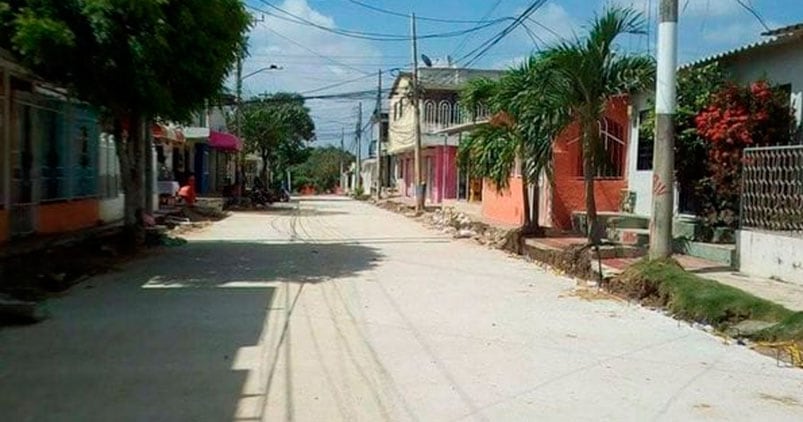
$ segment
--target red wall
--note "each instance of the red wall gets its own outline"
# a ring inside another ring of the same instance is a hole
[[[99,211],[99,204],[97,200],[92,199],[90,200],[72,201],[68,202],[49,204],[43,204],[38,207],[38,221],[37,232],[43,234],[49,234],[69,232],[91,227],[96,226],[100,220]]]
[[[485,218],[493,222],[509,225],[520,226],[523,222],[523,210],[522,181],[520,177],[512,177],[509,181],[509,188],[502,191],[497,190],[495,185],[487,180],[483,182],[482,213]]]
[[[579,137],[579,125],[573,122],[556,140],[554,150],[554,158],[555,184],[553,202],[553,224],[555,228],[566,229],[571,229],[571,211],[586,211],[583,178],[577,175],[577,167],[580,153],[578,149],[568,144]],[[595,181],[595,198],[598,211],[618,211],[622,190],[627,188],[626,161],[622,178],[612,179],[599,179]],[[611,101],[608,105],[606,116],[624,127],[624,138],[627,142],[630,125],[628,115],[628,102],[626,98],[620,98]],[[627,144],[624,149],[627,158]]]
[[[572,211],[585,211],[585,194],[583,178],[577,171],[580,154],[579,148],[568,144],[579,137],[579,127],[576,123],[571,125],[555,140],[554,153],[554,185],[552,205],[552,221],[555,228],[566,230],[571,229],[571,217]],[[482,208],[484,217],[494,222],[519,226],[523,221],[523,209],[520,177],[510,178],[510,188],[502,192],[497,191],[494,185],[486,181],[483,185],[483,197]],[[623,148],[624,159],[622,177],[615,179],[599,179],[595,181],[594,193],[598,211],[618,211],[622,190],[627,188],[626,160],[627,154],[627,144]],[[623,97],[609,102],[606,116],[623,127],[624,131],[623,138],[627,143],[629,130],[628,101]]]

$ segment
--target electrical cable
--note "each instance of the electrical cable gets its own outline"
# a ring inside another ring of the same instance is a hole
[[[758,22],[763,26],[766,31],[771,31],[771,28],[769,27],[764,19],[752,5],[753,4],[748,4],[743,1],[745,0],[736,0],[737,3],[757,19]]]
[[[545,4],[547,0],[535,0],[509,25],[503,30],[476,48],[457,60],[457,63],[467,59],[463,67],[469,67],[474,63],[484,56],[485,53],[495,46],[521,24],[525,19],[531,15]]]
[[[485,17],[481,20],[468,20],[452,19],[428,17],[424,17],[416,15],[416,20],[444,23],[463,24],[483,24],[491,22],[499,22],[511,19],[512,18],[501,18],[489,21]],[[381,8],[356,0],[345,0],[351,3],[380,13],[409,19],[410,15],[404,13]],[[497,0],[497,6],[501,1],[502,0]]]
[[[287,16],[280,15],[248,5],[248,7],[259,12],[290,22],[313,27],[328,32],[339,35],[353,38],[377,41],[411,41],[410,35],[404,35],[381,33],[376,33],[339,29],[335,29],[316,23],[287,11],[264,0],[260,0],[260,2],[272,9],[273,9]],[[420,39],[448,38],[461,36],[484,29],[497,24],[501,22],[491,22],[467,29],[448,32],[427,34],[417,37]]]
[[[472,40],[477,33],[473,33],[467,35],[458,45],[453,52],[449,55],[454,56],[462,52],[462,51],[470,40]],[[490,9],[483,15],[482,19],[484,20],[489,18],[496,10],[501,4],[502,0],[496,0]]]

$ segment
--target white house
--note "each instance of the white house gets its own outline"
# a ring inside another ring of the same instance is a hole
[[[798,124],[802,121],[801,114],[803,110],[803,23],[764,33],[767,38],[761,41],[701,59],[683,66],[687,68],[717,62],[738,82],[746,84],[764,78],[777,85],[784,86],[790,93],[790,100],[796,113]],[[639,130],[642,119],[651,108],[650,95],[635,95],[631,112],[631,137],[628,154],[628,189],[635,198],[634,213],[642,215],[650,215],[652,203],[652,180],[653,138],[639,137]],[[676,214],[683,214],[686,210],[680,197],[676,197]]]
[[[737,235],[736,258],[739,269],[743,272],[803,284],[803,169],[803,145],[789,147],[748,149],[745,154],[751,158],[745,167],[742,200],[742,228]],[[765,79],[789,92],[790,99],[799,127],[803,121],[803,23],[763,33],[765,40],[704,58],[684,66],[685,68],[718,62],[736,82],[743,84]],[[641,122],[650,110],[650,95],[636,95],[629,113],[632,127],[628,153],[628,189],[635,214],[650,216],[652,204],[652,185],[653,137],[640,133]],[[690,213],[689,197],[676,190],[675,213],[679,218]]]

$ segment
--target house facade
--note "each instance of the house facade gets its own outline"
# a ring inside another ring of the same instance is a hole
[[[468,122],[473,118],[482,118],[482,110],[470,114],[461,109],[458,100],[460,90],[472,79],[485,78],[497,79],[502,75],[502,71],[450,68],[423,68],[419,70],[420,104],[420,113],[422,137],[422,177],[426,187],[425,193],[427,203],[440,203],[444,200],[456,199],[460,190],[460,181],[457,160],[457,148],[460,134],[449,134],[441,133],[443,129]],[[399,195],[409,198],[415,198],[415,172],[414,161],[415,129],[414,108],[411,100],[412,74],[403,72],[396,79],[389,95],[389,125],[386,152],[389,157],[388,163],[395,189]]]
[[[584,175],[579,123],[573,122],[553,142],[553,177],[550,181],[542,174],[536,186],[530,188],[530,209],[537,212],[539,225],[565,231],[573,228],[573,214],[586,211]],[[616,212],[620,210],[623,195],[627,188],[627,156],[630,127],[629,121],[630,99],[624,95],[613,99],[607,104],[605,117],[599,124],[600,137],[607,157],[595,176],[594,188],[597,212]],[[482,202],[483,216],[494,222],[509,225],[520,225],[524,222],[522,179],[517,169],[511,176],[508,189],[500,190],[486,180],[483,187]]]
[[[116,151],[113,142],[102,136],[97,114],[90,107],[66,97],[63,92],[40,81],[12,60],[8,53],[0,51],[0,243],[35,234],[55,234],[80,230],[122,219],[123,210]]]
[[[738,83],[747,84],[764,79],[787,90],[799,125],[803,120],[803,24],[798,24],[766,33],[767,38],[762,41],[708,57],[688,64],[682,67],[687,68],[718,62],[727,73]],[[651,102],[652,94],[643,94],[634,97],[628,156],[628,176],[627,185],[635,204],[634,211],[638,215],[650,216],[652,209],[652,184],[653,136],[640,130],[642,122],[646,117],[653,106]],[[676,215],[694,215],[691,193],[676,189]]]

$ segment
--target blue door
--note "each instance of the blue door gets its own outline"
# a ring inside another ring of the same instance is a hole
[[[203,194],[208,193],[209,185],[209,174],[210,170],[209,165],[209,148],[207,144],[199,143],[195,145],[195,161],[194,165],[195,169],[196,189],[199,194]]]

